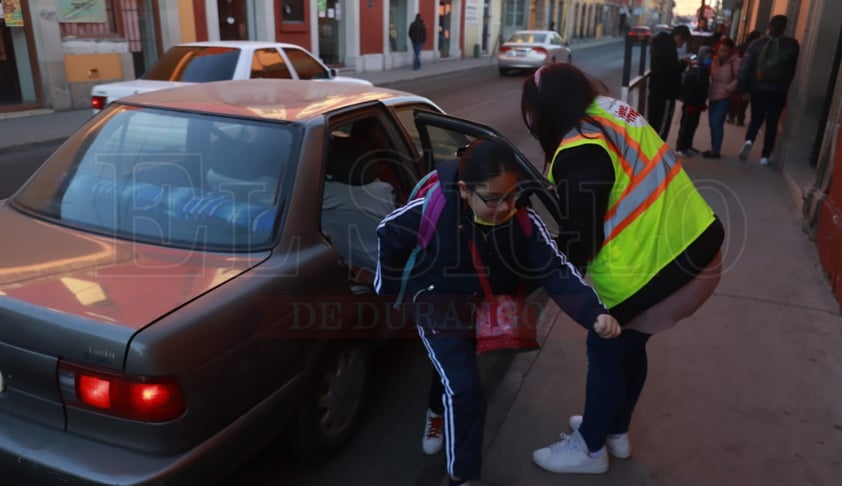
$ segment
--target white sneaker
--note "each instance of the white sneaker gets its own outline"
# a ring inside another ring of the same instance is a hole
[[[622,434],[610,434],[606,440],[606,447],[609,454],[614,457],[621,459],[628,459],[631,455],[631,447],[628,433],[624,433]],[[569,422],[570,428],[574,431],[578,431],[583,419],[581,415],[574,415],[570,417]]]
[[[760,160],[760,165],[763,166],[768,166],[770,163],[770,161],[768,157],[762,157]]]
[[[748,158],[748,156],[753,144],[751,140],[746,140],[739,154],[739,159],[742,161],[746,161]]]
[[[608,455],[605,447],[594,453],[588,452],[587,446],[577,430],[571,435],[561,434],[561,440],[545,448],[533,451],[533,460],[535,464],[546,470],[557,473],[601,474],[607,471],[609,467]]]
[[[426,418],[425,431],[422,440],[422,448],[424,453],[428,455],[435,455],[441,452],[443,448],[443,417],[435,413],[428,409],[426,413]]]

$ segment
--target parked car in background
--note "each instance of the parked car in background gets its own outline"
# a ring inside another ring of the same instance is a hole
[[[563,62],[572,63],[572,53],[569,42],[565,41],[559,34],[553,31],[537,30],[526,30],[516,32],[500,47],[498,55],[498,68],[501,75],[507,74],[512,69],[536,69],[555,62]]]
[[[651,31],[650,27],[646,26],[636,26],[628,31],[628,35],[632,40],[632,42],[644,43],[648,43],[651,36]]]
[[[667,24],[657,24],[655,27],[654,31],[654,35],[656,35],[661,32],[665,32],[670,33],[672,32],[672,27]]]
[[[296,454],[308,460],[325,460],[346,445],[363,417],[371,381],[371,352],[402,331],[417,339],[411,317],[399,314],[374,294],[370,283],[377,252],[376,226],[385,214],[403,204],[419,179],[477,136],[501,137],[491,128],[444,115],[432,101],[404,92],[355,84],[263,79],[204,83],[116,99],[71,136],[14,195],[0,203],[0,224],[7,233],[0,241],[0,466],[3,484],[211,484],[219,481],[273,439],[286,436]],[[558,220],[557,197],[535,189],[532,206]],[[542,176],[522,155],[523,189],[545,188]]]
[[[335,69],[328,67],[308,51],[294,44],[253,41],[213,41],[181,44],[172,47],[138,80],[107,83],[94,86],[91,92],[91,107],[96,113],[109,103],[125,96],[190,84],[217,81],[261,78],[351,82],[371,86],[369,81],[351,77],[338,76]]]

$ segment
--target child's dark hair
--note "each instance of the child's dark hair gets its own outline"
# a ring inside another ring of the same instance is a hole
[[[472,189],[505,172],[513,173],[520,176],[521,170],[513,150],[505,143],[492,138],[480,137],[471,142],[460,157],[458,167],[458,176],[460,180],[465,182],[468,187]]]
[[[728,47],[732,49],[735,49],[736,45],[734,40],[728,37],[722,37],[720,40],[719,45]]]

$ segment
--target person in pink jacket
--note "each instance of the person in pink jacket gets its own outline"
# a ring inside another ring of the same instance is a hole
[[[713,60],[710,72],[710,82],[708,91],[709,105],[708,113],[711,138],[711,149],[702,153],[703,158],[721,158],[720,151],[724,136],[724,124],[731,106],[733,94],[736,92],[740,58],[736,51],[734,42],[732,38],[723,37],[720,41],[718,51]]]

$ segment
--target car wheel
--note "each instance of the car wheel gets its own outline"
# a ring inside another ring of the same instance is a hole
[[[572,65],[572,54],[569,54],[568,56],[567,63]]]
[[[504,68],[500,67],[499,69],[498,67],[499,75],[501,76],[505,76],[508,74],[508,70]]]
[[[371,365],[370,352],[360,346],[348,345],[330,351],[317,369],[311,384],[307,389],[296,420],[296,439],[295,452],[300,458],[309,462],[321,462],[331,457],[341,450],[350,440],[363,415],[371,381]]]

